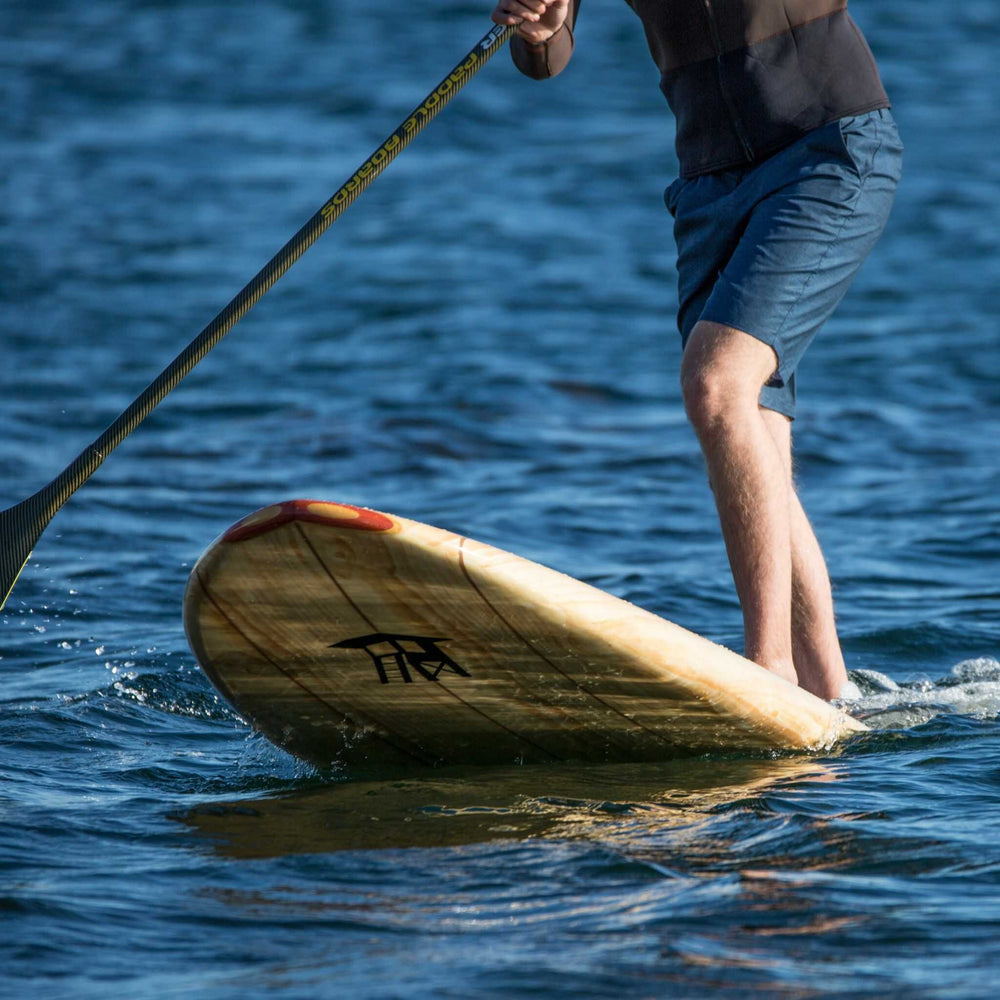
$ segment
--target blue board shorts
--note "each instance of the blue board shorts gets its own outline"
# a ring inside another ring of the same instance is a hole
[[[771,346],[778,356],[777,370],[761,392],[759,405],[795,417],[795,369],[817,332],[836,307],[886,224],[901,170],[902,146],[890,111],[878,110],[829,123],[813,131],[759,163],[674,181],[665,192],[665,202],[673,218],[678,254],[678,326],[685,345],[697,321],[706,320],[741,330]]]

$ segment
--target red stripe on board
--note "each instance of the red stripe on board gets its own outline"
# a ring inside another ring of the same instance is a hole
[[[397,529],[397,522],[387,515],[366,508],[314,500],[298,499],[278,503],[261,509],[245,517],[228,529],[222,536],[222,542],[238,542],[267,533],[289,523],[300,522],[310,522],[341,529],[383,532]]]

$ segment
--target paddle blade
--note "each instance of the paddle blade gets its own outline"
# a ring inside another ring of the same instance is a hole
[[[0,609],[2,609],[34,547],[51,518],[41,497],[37,494],[0,513],[0,597]]]

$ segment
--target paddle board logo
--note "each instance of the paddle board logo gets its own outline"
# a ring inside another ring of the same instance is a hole
[[[437,681],[442,671],[450,671],[459,676],[470,677],[469,673],[438,647],[439,643],[450,641],[444,638],[435,638],[383,633],[375,633],[331,644],[331,648],[362,649],[372,658],[380,683],[389,684],[389,670],[398,669],[404,683],[412,683],[411,670],[430,681]]]

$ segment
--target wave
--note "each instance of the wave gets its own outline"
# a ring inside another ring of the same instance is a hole
[[[991,657],[979,657],[960,662],[953,667],[949,674],[935,680],[920,678],[900,683],[875,670],[861,669],[848,671],[853,688],[838,704],[875,730],[910,728],[947,713],[966,716],[981,720],[992,720],[1000,717],[1000,661]]]

